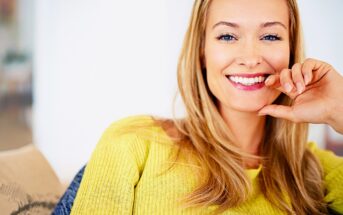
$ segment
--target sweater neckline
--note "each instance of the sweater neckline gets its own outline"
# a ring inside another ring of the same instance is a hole
[[[246,169],[246,172],[250,178],[250,179],[254,180],[258,175],[261,171],[262,167],[261,163],[258,168],[254,169]]]
[[[250,179],[253,180],[256,178],[261,171],[262,167],[261,163],[258,167],[259,168],[253,168],[245,169],[246,172]],[[174,143],[170,136],[167,133],[161,126],[157,125],[158,130],[167,138],[168,142],[172,144]],[[149,118],[156,124],[153,118],[151,117]]]

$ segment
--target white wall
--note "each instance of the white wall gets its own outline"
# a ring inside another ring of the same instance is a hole
[[[110,123],[122,117],[134,114],[152,114],[171,117],[172,99],[176,90],[176,64],[193,1],[189,0],[152,0],[146,1],[134,0],[128,1],[100,0],[95,2],[88,0],[36,0],[35,33],[34,120],[34,134],[35,142],[47,157],[63,181],[69,181],[80,167],[87,162],[101,134]],[[334,25],[324,26],[329,31],[338,27],[338,20],[342,20],[342,14],[337,11],[337,7],[342,5],[340,0],[325,2],[324,14],[304,19],[305,30],[309,32],[306,36],[309,54],[325,59],[343,71],[343,65],[338,59],[342,54],[342,44],[340,39],[343,35],[342,31],[334,34],[318,31],[323,28],[311,23],[322,22],[323,17],[334,21]],[[299,1],[302,12],[306,15],[313,13],[312,7],[322,8],[321,0],[312,1]],[[340,17],[331,18],[335,14]],[[321,130],[316,128],[316,134]],[[321,138],[320,134],[315,140]],[[315,41],[313,34],[317,36]]]
[[[34,131],[35,141],[50,161],[62,180],[69,180],[75,173],[88,159],[103,131],[111,122],[128,115],[137,114],[154,114],[162,116],[170,115],[172,98],[176,89],[175,73],[170,73],[168,69],[167,52],[167,47],[174,43],[167,35],[167,22],[165,2],[160,0],[140,1],[99,1],[71,0],[38,0],[36,10],[36,35],[35,78]]]

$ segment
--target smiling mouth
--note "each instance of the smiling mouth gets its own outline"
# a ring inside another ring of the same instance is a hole
[[[264,82],[269,75],[270,74],[247,74],[241,75],[236,74],[238,75],[226,75],[226,76],[230,81],[235,83],[238,84],[246,86],[250,86],[257,85],[264,83]]]

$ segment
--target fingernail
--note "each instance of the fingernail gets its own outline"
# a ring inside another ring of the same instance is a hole
[[[304,80],[306,85],[309,84],[310,80],[310,78],[308,74],[305,74],[304,76]]]
[[[292,87],[289,83],[285,83],[284,86],[284,88],[287,93],[291,92],[292,88]]]
[[[268,85],[270,84],[270,79],[268,77],[265,81],[265,84]]]
[[[302,93],[304,89],[303,85],[299,82],[297,82],[296,85],[297,89],[297,93],[300,94]]]
[[[265,84],[267,85],[271,84],[273,78],[274,77],[270,76],[265,80]]]

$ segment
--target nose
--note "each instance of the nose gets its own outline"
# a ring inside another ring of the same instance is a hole
[[[243,65],[249,68],[253,68],[260,64],[261,64],[262,60],[262,58],[263,57],[255,55],[257,56],[250,56],[238,57],[237,60],[236,60],[239,65]]]
[[[241,54],[240,56],[236,57],[236,63],[239,65],[245,66],[249,68],[253,68],[260,64],[261,64],[263,58],[262,57],[255,46],[251,46],[249,47],[245,46],[244,48],[242,47],[244,50]]]

